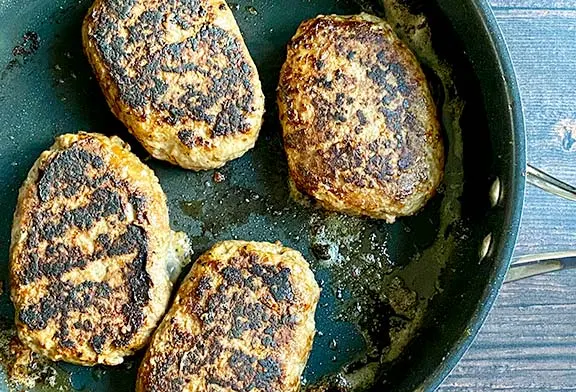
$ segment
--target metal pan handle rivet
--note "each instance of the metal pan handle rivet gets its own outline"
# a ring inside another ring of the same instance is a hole
[[[497,206],[501,199],[502,199],[501,186],[501,182],[499,177],[496,177],[496,178],[493,182],[489,192],[489,196],[491,205],[493,207]]]
[[[479,252],[479,263],[480,263],[486,258],[489,253],[492,242],[492,234],[490,233],[484,238],[480,247]]]

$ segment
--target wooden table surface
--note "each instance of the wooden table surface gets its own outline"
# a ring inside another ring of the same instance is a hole
[[[505,285],[492,312],[472,347],[441,388],[439,392],[508,391],[528,392],[539,391],[576,391],[576,270],[566,270]],[[491,0],[497,18],[509,47],[518,77],[526,118],[529,162],[563,180],[576,185],[576,0]],[[559,199],[528,186],[520,235],[516,251],[516,256],[539,252],[576,250],[576,203]]]

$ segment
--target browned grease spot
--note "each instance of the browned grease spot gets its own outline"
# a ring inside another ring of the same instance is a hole
[[[6,376],[9,390],[33,389],[40,384],[55,387],[58,380],[58,374],[51,361],[40,356],[33,352],[20,341],[17,336],[14,327],[5,321],[0,321],[0,365]]]
[[[214,182],[219,183],[220,183],[226,180],[225,176],[221,172],[217,171],[215,172],[214,173],[213,178]]]

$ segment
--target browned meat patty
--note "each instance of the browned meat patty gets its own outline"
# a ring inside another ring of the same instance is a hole
[[[13,224],[10,267],[11,297],[16,309],[16,324],[20,339],[33,350],[50,358],[85,365],[103,364],[116,365],[146,344],[167,308],[172,286],[169,275],[176,274],[190,251],[185,234],[170,230],[165,196],[154,173],[138,159],[120,139],[97,134],[61,135],[48,151],[43,152],[32,168],[20,191]]]
[[[288,55],[281,72],[278,94],[278,100],[291,181],[296,190],[310,196],[327,209],[394,221],[396,217],[411,215],[421,209],[434,193],[442,178],[444,154],[440,128],[435,107],[423,72],[416,58],[398,38],[384,20],[367,14],[351,16],[320,16],[302,23],[288,46]]]
[[[83,40],[85,51],[112,111],[154,157],[194,170],[210,169],[220,167],[228,161],[239,157],[254,146],[261,126],[264,109],[264,98],[257,70],[245,44],[231,11],[223,0],[96,0],[85,19],[83,27]]]
[[[227,241],[218,244],[198,259],[179,290],[174,303],[154,335],[152,342],[140,367],[136,392],[174,392],[178,391],[197,392],[211,391],[216,392],[294,392],[299,390],[300,378],[312,346],[315,329],[314,315],[320,290],[308,265],[299,252],[276,244],[236,241]]]

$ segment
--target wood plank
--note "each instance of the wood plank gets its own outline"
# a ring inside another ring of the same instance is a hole
[[[572,270],[546,276],[542,276],[506,285],[502,291],[492,312],[472,348],[439,390],[440,392],[481,391],[491,390],[502,391],[559,391],[576,390],[576,335],[573,330],[576,319],[576,271]]]
[[[440,389],[440,392],[472,392],[489,391],[525,392],[576,391],[576,269],[533,278],[505,285],[491,314],[473,346]],[[576,0],[492,0],[496,14],[509,46],[517,74],[526,115],[529,160],[533,164],[566,181],[576,185],[576,52]],[[558,251],[576,248],[576,204],[556,198],[534,188],[528,188],[521,231],[516,251],[517,255],[546,251]]]
[[[543,17],[537,13],[530,19],[528,11],[496,10],[496,15],[506,38],[514,63],[525,111],[529,161],[534,165],[565,181],[576,184],[576,120],[576,33],[576,11],[570,18],[563,14],[551,13]],[[543,251],[558,251],[573,248],[576,244],[576,204],[546,194],[540,190],[528,189],[521,232],[517,248],[517,255]]]
[[[513,8],[520,9],[524,8],[533,9],[576,9],[576,0],[491,0],[490,3],[495,8]]]
[[[494,12],[498,15],[498,19],[502,20],[510,18],[520,18],[529,19],[550,17],[569,18],[576,18],[576,9],[555,9],[543,8],[539,9],[527,8],[494,8]]]

